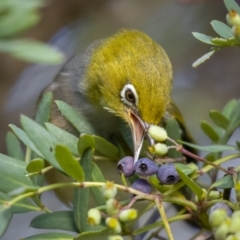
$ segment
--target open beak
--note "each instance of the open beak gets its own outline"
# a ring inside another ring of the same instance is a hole
[[[129,115],[130,125],[132,135],[134,151],[134,164],[136,163],[139,157],[143,143],[145,137],[146,135],[149,142],[150,145],[154,144],[152,142],[152,138],[149,136],[148,136],[147,132],[149,125],[141,119],[134,113],[130,110],[128,112]]]

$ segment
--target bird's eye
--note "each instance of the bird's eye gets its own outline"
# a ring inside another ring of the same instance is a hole
[[[126,84],[123,88],[121,92],[121,100],[126,104],[131,106],[133,105],[137,105],[138,103],[138,95],[133,85],[129,84]]]
[[[132,103],[135,103],[135,97],[131,90],[129,88],[127,91],[126,89],[125,96],[126,100],[127,100]]]

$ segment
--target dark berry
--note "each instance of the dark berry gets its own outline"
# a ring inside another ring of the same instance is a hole
[[[158,169],[158,167],[155,162],[147,158],[142,158],[138,160],[135,164],[135,169],[136,173],[142,176],[149,176],[157,173]]]
[[[135,173],[134,162],[134,158],[130,156],[127,156],[123,158],[118,162],[117,170],[119,174],[123,173],[125,177],[129,177],[133,175]]]
[[[177,183],[179,180],[180,179],[179,175],[176,170],[174,165],[172,164],[164,164],[163,166],[159,167],[158,171],[156,175],[161,184],[167,185],[171,185]]]
[[[132,185],[131,187],[142,192],[146,194],[148,194],[152,193],[152,187],[148,182],[147,180],[143,179],[137,179]]]

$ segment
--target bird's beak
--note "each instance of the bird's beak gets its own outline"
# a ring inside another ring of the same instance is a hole
[[[129,119],[133,142],[134,152],[134,163],[136,163],[139,157],[143,143],[145,135],[146,136],[148,137],[147,132],[149,125],[140,118],[134,113],[130,110],[128,111],[129,117]]]

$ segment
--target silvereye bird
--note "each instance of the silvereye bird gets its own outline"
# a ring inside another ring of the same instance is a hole
[[[145,34],[136,30],[124,30],[120,31],[112,37],[94,42],[84,51],[76,55],[65,65],[52,83],[43,92],[52,91],[55,100],[61,100],[67,103],[86,117],[97,135],[107,138],[118,131],[118,123],[123,120],[130,126],[134,149],[134,161],[137,162],[144,138],[147,137],[147,130],[150,125],[156,125],[160,124],[168,109],[173,109],[170,104],[170,95],[172,87],[172,67],[168,57],[164,50],[155,42]],[[55,105],[53,105],[51,113],[51,122],[59,127],[68,131],[74,134],[74,130],[70,123],[63,117]],[[53,175],[51,172],[51,179]]]

